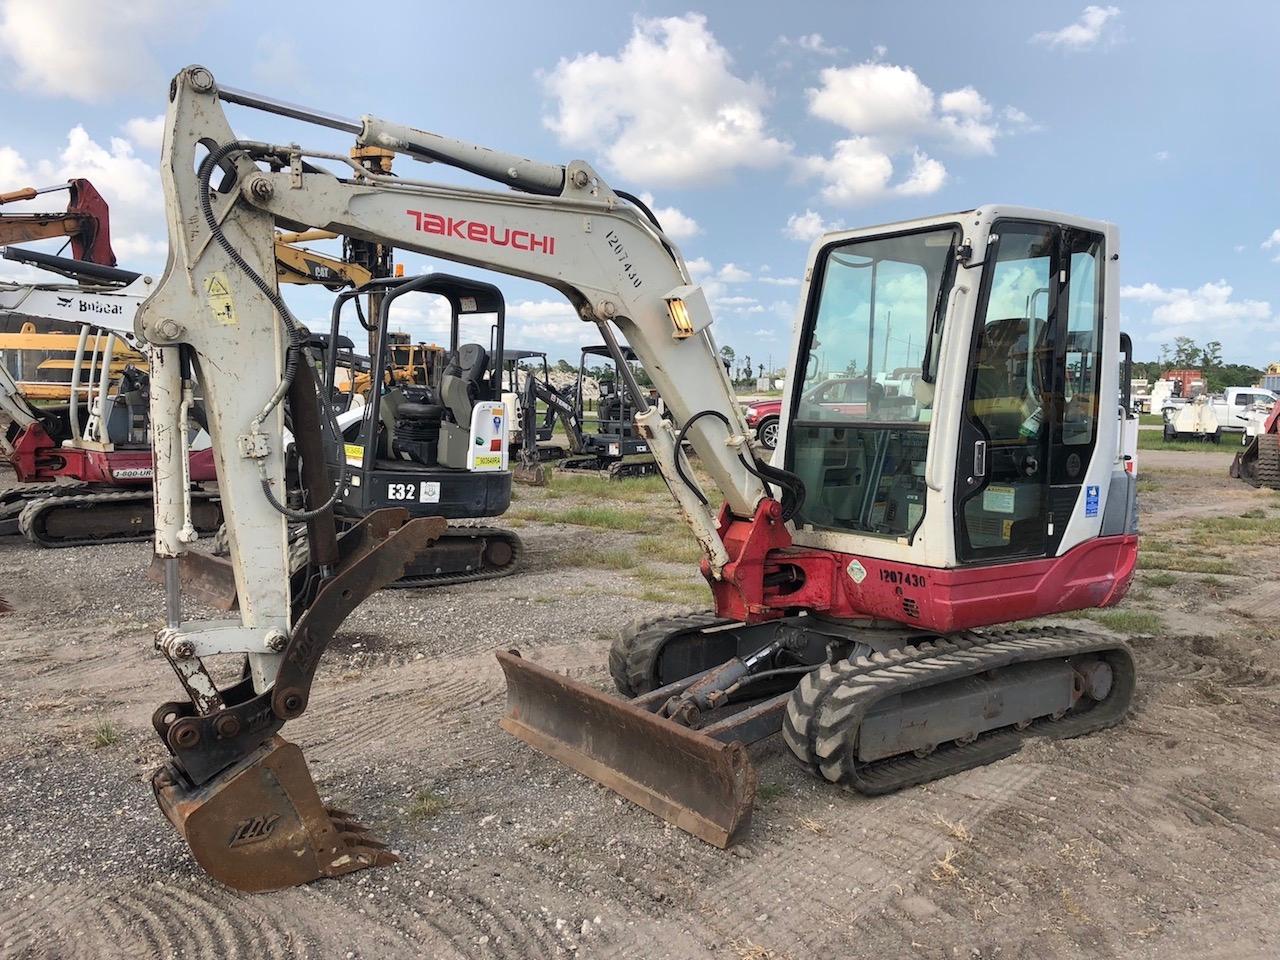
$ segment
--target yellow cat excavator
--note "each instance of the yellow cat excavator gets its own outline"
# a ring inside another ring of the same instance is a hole
[[[334,428],[300,352],[306,335],[274,283],[273,228],[317,229],[544,282],[562,293],[619,362],[638,425],[700,546],[714,610],[641,624],[614,644],[609,666],[622,700],[507,651],[497,655],[508,681],[507,731],[703,839],[724,847],[747,829],[756,781],[746,745],[775,733],[814,775],[862,793],[885,793],[1009,756],[1029,737],[1074,737],[1121,721],[1135,686],[1134,660],[1122,640],[1073,628],[1005,626],[1030,617],[1115,604],[1128,590],[1136,565],[1135,425],[1120,402],[1120,377],[1130,358],[1119,328],[1118,233],[1112,224],[998,203],[907,222],[830,233],[814,242],[805,271],[778,449],[770,463],[755,448],[718,355],[707,299],[653,213],[581,161],[551,165],[368,116],[350,120],[219,85],[205,67],[187,67],[172,81],[161,165],[171,246],[166,272],[137,319],[151,348],[157,554],[166,568],[167,623],[155,639],[186,693],[156,710],[153,725],[172,756],[152,780],[160,806],[207,872],[239,890],[268,890],[387,863],[395,857],[348,813],[324,807],[299,749],[279,732],[307,709],[323,651],[344,618],[444,531],[444,520],[380,508],[337,537],[332,506],[350,478],[325,466]],[[238,616],[220,621],[183,618],[178,564],[190,541],[183,478],[185,419],[196,381],[204,395],[240,599]],[[456,167],[510,188],[495,191],[386,175],[341,153],[237,136],[222,110],[229,102],[351,133],[359,144]],[[491,459],[485,434],[445,419],[435,444]],[[641,361],[672,415],[665,420],[626,371],[619,333]],[[307,524],[311,561],[290,576],[287,528]],[[285,409],[302,463],[298,490],[285,489]],[[225,655],[244,660],[236,680],[218,683],[206,661]],[[689,467],[685,441],[724,500],[717,510]],[[466,373],[445,371],[444,394],[463,402]],[[417,502],[432,491],[408,483],[398,493]]]

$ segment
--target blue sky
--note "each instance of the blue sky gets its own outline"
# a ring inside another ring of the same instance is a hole
[[[545,160],[588,159],[617,187],[648,195],[709,289],[718,340],[759,361],[783,362],[809,240],[822,226],[859,226],[999,201],[1054,208],[1115,221],[1121,228],[1122,315],[1143,360],[1177,335],[1223,342],[1225,359],[1260,364],[1280,358],[1280,213],[1276,201],[1279,6],[1257,3],[1030,4],[1026,3],[641,3],[387,3],[363,21],[349,4],[174,3],[140,0],[123,6],[88,0],[0,0],[0,190],[88,175],[108,197],[122,265],[155,272],[164,264],[164,231],[156,162],[168,78],[185,63],[204,63],[223,82],[353,116],[368,113]],[[589,334],[556,292],[526,282],[503,279],[511,318],[507,342],[570,357]],[[348,146],[338,134],[236,109],[231,120],[241,134],[337,149]],[[439,330],[439,311],[424,306],[400,313],[399,324],[429,339]],[[327,314],[325,294],[291,289],[286,293],[304,320]]]

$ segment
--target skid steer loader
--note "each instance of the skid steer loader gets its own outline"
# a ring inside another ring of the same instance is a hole
[[[345,616],[445,530],[445,520],[379,508],[337,538],[333,507],[348,475],[329,476],[323,441],[328,413],[298,352],[305,335],[272,282],[272,226],[314,227],[547,283],[563,293],[619,362],[636,423],[701,547],[715,610],[647,623],[623,635],[609,659],[623,701],[510,652],[498,654],[509,685],[505,729],[712,844],[730,844],[747,828],[756,781],[746,745],[776,732],[814,774],[856,792],[885,793],[1009,756],[1029,737],[1071,737],[1116,724],[1126,713],[1136,680],[1132,655],[1122,640],[1070,628],[1001,626],[1026,618],[1117,603],[1129,588],[1137,554],[1132,428],[1119,400],[1122,367],[1116,228],[1084,218],[996,203],[941,216],[827,234],[813,244],[802,290],[781,433],[773,464],[757,457],[712,334],[710,308],[677,249],[642,203],[612,188],[584,161],[550,165],[367,116],[355,121],[219,85],[205,67],[187,67],[172,81],[161,165],[172,254],[164,277],[138,317],[152,351],[157,551],[167,571],[167,625],[155,639],[187,694],[158,708],[153,721],[172,758],[152,779],[160,805],[206,871],[239,890],[266,890],[379,865],[394,858],[347,812],[325,809],[299,750],[279,733],[307,709],[324,648]],[[242,605],[234,620],[184,620],[176,570],[184,551],[182,477],[184,401],[194,372],[203,387]],[[388,176],[336,152],[239,138],[222,112],[226,101],[354,134],[357,143],[460,168],[513,189],[495,191]],[[301,507],[285,503],[283,406],[288,406],[301,462]],[[623,361],[619,330],[657,386],[672,419],[651,407]],[[860,404],[829,403],[817,388],[831,370],[864,381]],[[289,521],[308,524],[311,562],[291,581],[286,551]],[[681,452],[687,440],[724,502],[715,511]],[[246,661],[238,680],[219,685],[204,660],[228,654]]]

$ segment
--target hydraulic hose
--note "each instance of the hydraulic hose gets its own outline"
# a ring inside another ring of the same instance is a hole
[[[787,522],[797,513],[805,498],[805,488],[802,480],[794,473],[761,463],[753,453],[750,462],[741,451],[738,458],[746,470],[761,480],[768,495],[773,495],[769,482],[776,483],[782,490],[782,521]],[[695,482],[685,471],[681,463],[680,454],[689,429],[702,417],[709,416],[719,420],[731,431],[732,426],[727,416],[717,410],[703,410],[690,417],[681,428],[676,441],[676,470],[681,479],[705,506],[709,502]]]
[[[280,381],[265,405],[250,423],[250,434],[258,433],[262,424],[287,395],[296,374],[299,355],[307,341],[307,335],[279,294],[277,287],[262,277],[227,238],[213,210],[211,191],[212,170],[232,153],[238,151],[267,150],[269,145],[258,142],[237,140],[223,144],[210,151],[198,167],[198,196],[202,215],[213,238],[236,267],[242,271],[275,308],[288,334],[284,370]],[[320,507],[310,510],[295,510],[280,502],[271,488],[263,458],[257,461],[263,493],[273,508],[295,522],[307,522],[328,510],[337,502],[338,492],[346,485],[345,461],[339,458],[339,482],[328,500]],[[326,418],[335,437],[340,436],[330,404],[322,404]]]

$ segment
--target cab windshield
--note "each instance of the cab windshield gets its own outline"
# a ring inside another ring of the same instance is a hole
[[[800,369],[801,387],[795,400],[787,454],[788,466],[804,479],[808,494],[797,521],[821,529],[848,530],[893,536],[910,536],[920,524],[924,509],[924,466],[943,322],[960,236],[959,227],[945,226],[909,233],[856,240],[829,248],[818,266],[817,300],[810,308]]]

